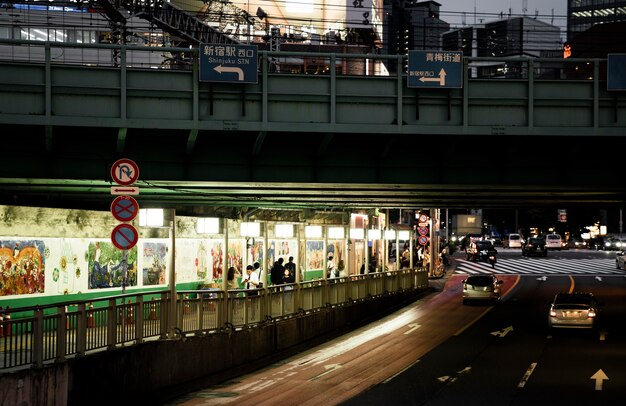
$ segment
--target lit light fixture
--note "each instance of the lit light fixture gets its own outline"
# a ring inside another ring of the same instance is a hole
[[[308,239],[318,238],[322,238],[322,227],[318,225],[310,225],[305,227],[305,237]]]
[[[260,223],[252,222],[242,222],[240,225],[240,235],[244,237],[259,237],[260,235]]]
[[[398,239],[401,240],[405,241],[410,239],[410,231],[408,230],[400,230],[398,233]]]
[[[149,209],[140,209],[139,214],[139,225],[143,227],[163,227],[164,210],[157,208],[153,208]]]
[[[294,234],[293,224],[276,224],[275,227],[275,236],[279,238],[292,238]]]
[[[328,238],[333,239],[343,239],[345,235],[345,231],[343,227],[329,227],[328,230]]]
[[[369,229],[368,232],[368,239],[371,240],[380,240],[381,238],[381,230],[379,229]]]
[[[357,240],[361,240],[365,239],[365,236],[364,229],[360,228],[351,228],[350,231],[350,238],[353,239]]]
[[[384,231],[384,238],[387,240],[395,240],[396,238],[396,230],[393,230],[389,229]]]
[[[220,218],[198,218],[197,220],[196,229],[197,233],[202,234],[219,234],[220,230]]]

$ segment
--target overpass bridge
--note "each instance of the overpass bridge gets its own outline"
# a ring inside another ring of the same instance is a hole
[[[341,54],[260,51],[257,84],[200,82],[197,49],[192,49],[193,63],[190,67],[145,65],[143,54],[190,52],[190,48],[153,48],[112,45],[92,45],[2,40],[0,44],[0,119],[3,157],[0,167],[0,204],[53,206],[71,208],[109,209],[110,201],[110,165],[121,157],[131,158],[140,165],[141,205],[175,206],[180,213],[198,213],[211,207],[312,208],[334,209],[425,207],[524,207],[576,205],[623,206],[626,196],[622,165],[626,142],[626,94],[606,91],[606,60],[597,59],[465,58],[462,89],[428,89],[408,87],[406,73],[384,72],[382,65],[404,66],[404,56],[367,55]],[[326,66],[316,74],[292,73],[291,67],[310,63]],[[270,64],[279,63],[282,69],[270,72]]]

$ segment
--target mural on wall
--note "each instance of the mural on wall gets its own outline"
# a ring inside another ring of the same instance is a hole
[[[79,277],[80,279],[81,270],[78,264],[78,255],[74,253],[74,251],[71,240],[63,239],[60,242],[60,257],[57,264],[54,265],[53,274],[53,281],[55,282],[57,293],[64,294],[74,293],[78,290],[76,282]]]
[[[296,251],[297,241],[295,240],[272,240],[270,244],[270,249],[268,252],[268,263],[271,268],[275,261],[282,257],[285,263],[291,255],[297,259],[297,249]]]
[[[118,287],[122,287],[124,261],[123,259],[124,251],[118,249],[111,243],[103,241],[90,242],[87,252],[89,289],[96,289]],[[126,286],[137,286],[137,248],[136,246],[126,252],[128,253],[127,262],[127,281]]]
[[[143,286],[164,285],[166,282],[165,278],[166,274],[166,266],[168,247],[166,243],[158,242],[143,242]]]
[[[207,260],[208,256],[207,247],[205,241],[200,241],[197,247],[196,254],[195,263],[197,279],[202,280],[206,279],[208,269],[207,264]]]
[[[252,240],[251,245],[247,245],[248,253],[247,257],[250,264],[257,262],[263,267],[263,240]]]
[[[36,293],[44,293],[45,289],[45,258],[44,260],[45,247],[44,242],[40,240],[1,240],[0,245],[0,296],[33,294]]]
[[[306,270],[316,270],[323,269],[324,259],[324,241],[306,241]]]
[[[209,266],[211,270],[211,274],[204,280],[210,281],[221,278],[222,273],[223,269],[224,252],[223,247],[223,241],[217,240],[211,240],[208,246],[210,255],[209,259]]]
[[[239,270],[241,273],[244,268],[243,265],[243,256],[245,240],[229,240],[228,245],[228,267],[232,266]]]
[[[207,245],[205,240],[195,239],[181,239],[176,241],[175,263],[176,277],[176,283],[204,281],[207,276],[207,264],[208,258]],[[166,275],[169,275],[169,263],[170,259],[167,258]]]

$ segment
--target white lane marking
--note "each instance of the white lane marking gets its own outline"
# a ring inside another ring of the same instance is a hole
[[[529,367],[523,376],[521,380],[518,385],[518,388],[523,388],[530,377],[532,373],[537,365],[537,363],[531,363]]]

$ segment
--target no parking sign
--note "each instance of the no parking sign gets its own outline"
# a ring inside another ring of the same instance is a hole
[[[131,224],[122,223],[115,227],[112,232],[111,237],[112,243],[119,249],[124,250],[128,250],[132,248],[137,244],[138,238],[138,233],[136,229]]]

